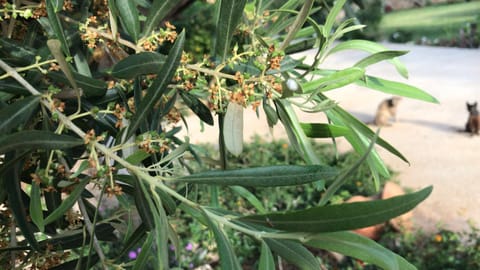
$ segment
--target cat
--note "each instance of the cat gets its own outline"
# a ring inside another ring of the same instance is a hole
[[[402,99],[399,97],[393,97],[382,101],[378,106],[374,121],[374,124],[378,126],[390,126],[389,120],[391,119],[396,122],[396,113],[399,102]]]
[[[466,104],[469,115],[466,125],[465,131],[471,133],[471,135],[477,134],[478,136],[480,129],[480,114],[477,107],[477,102],[470,104],[467,102]]]

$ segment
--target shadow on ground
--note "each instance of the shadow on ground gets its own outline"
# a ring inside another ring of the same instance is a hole
[[[397,121],[400,123],[406,123],[419,126],[428,127],[432,129],[448,133],[464,133],[467,135],[465,131],[464,127],[459,126],[446,123],[443,123],[425,120],[413,119],[407,119],[403,118]],[[366,113],[353,111],[349,112],[356,117],[360,121],[368,125],[373,125],[374,115]],[[393,127],[396,123],[392,123]]]

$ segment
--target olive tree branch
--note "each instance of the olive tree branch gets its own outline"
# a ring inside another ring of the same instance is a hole
[[[279,238],[286,239],[299,238],[292,235],[286,235],[278,233],[253,230],[237,224],[228,217],[222,216],[214,213],[183,196],[165,184],[162,180],[167,180],[169,179],[159,176],[152,176],[142,168],[133,165],[124,159],[118,156],[116,153],[106,146],[95,141],[89,142],[93,144],[94,148],[101,152],[107,157],[113,159],[125,168],[131,173],[142,179],[150,185],[158,187],[176,199],[194,208],[206,212],[207,216],[219,223],[254,237],[257,239],[267,238]],[[81,138],[85,138],[86,134],[84,131],[74,124],[70,118],[50,105],[50,102],[44,98],[40,102],[49,110],[57,115],[59,120],[63,125]],[[14,69],[0,59],[0,67],[6,71],[32,94],[35,95],[42,95],[42,93],[37,90],[28,82]],[[92,222],[86,222],[87,229],[90,233],[94,231]],[[94,239],[94,248],[99,249],[100,247],[96,245]],[[105,262],[102,259],[102,262],[105,266]],[[102,253],[97,250],[100,255]]]

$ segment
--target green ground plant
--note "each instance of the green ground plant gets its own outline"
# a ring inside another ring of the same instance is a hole
[[[189,28],[177,28],[173,19],[180,17],[183,3],[171,0],[137,1],[20,1],[2,2],[0,68],[5,71],[0,76],[0,183],[1,221],[0,262],[5,268],[24,269],[167,269],[175,266],[189,250],[181,246],[181,236],[175,223],[180,216],[189,224],[201,224],[203,230],[193,234],[211,234],[221,269],[241,269],[239,255],[232,245],[236,235],[248,236],[251,245],[261,249],[256,263],[259,269],[273,269],[284,259],[302,269],[320,269],[321,262],[309,248],[335,251],[387,269],[416,269],[408,261],[373,241],[349,232],[349,230],[383,222],[411,210],[431,193],[431,187],[402,196],[373,202],[337,204],[332,203],[347,180],[363,163],[367,164],[373,186],[378,190],[382,178],[390,174],[373,145],[380,146],[407,162],[406,158],[391,145],[328,98],[327,92],[352,83],[387,93],[432,102],[437,100],[416,87],[368,75],[368,67],[380,61],[389,60],[403,77],[408,77],[406,68],[397,58],[407,52],[389,50],[373,42],[358,40],[334,43],[345,34],[363,28],[350,19],[337,24],[336,19],[346,1],[339,0],[332,6],[322,6],[323,2],[292,0],[274,8],[269,1],[215,0],[211,29],[212,45],[203,59],[194,59],[193,52],[185,51]],[[251,107],[266,115],[270,126],[281,124],[287,131],[289,143],[304,160],[306,165],[274,165],[229,169],[228,153],[237,156],[243,152],[243,109]],[[247,189],[252,188],[278,188],[311,184],[323,190],[316,205],[305,209],[280,211],[263,205],[262,198]],[[188,140],[177,136],[185,108],[191,110],[207,125],[217,125],[219,131],[218,160],[205,159]],[[333,138],[345,136],[360,157],[349,167],[341,170],[324,163],[312,147],[309,138]],[[359,49],[371,53],[351,67],[337,70],[322,68],[322,62],[329,54],[348,49]],[[253,212],[231,208],[222,196],[225,190],[236,190],[236,195],[254,204]],[[303,123],[298,120],[294,108],[311,113],[323,113],[329,118],[327,123]],[[101,213],[103,197],[115,198],[121,206],[116,211]],[[202,172],[195,171],[186,156],[192,156],[199,163],[211,162],[211,170]],[[310,65],[302,58],[293,58],[291,53],[314,48]],[[316,22],[308,15],[321,8],[330,10],[325,20]],[[197,197],[196,189],[207,189],[208,200]]]
[[[462,3],[435,5],[419,8],[397,11],[384,14],[381,22],[379,26],[379,35],[396,42],[404,42],[413,41],[418,42],[422,40],[432,45],[439,44],[460,46],[461,42],[460,31],[463,30],[465,36],[469,37],[471,30],[471,25],[476,24],[478,29],[480,21],[480,1],[471,1]],[[478,47],[479,37],[480,34],[477,29],[472,42],[462,46]]]
[[[231,209],[240,212],[256,212],[255,207],[259,206],[264,211],[288,211],[304,209],[317,206],[325,187],[313,183],[303,185],[282,187],[247,188],[248,192],[256,195],[262,201],[256,201],[251,197],[243,195],[246,191],[238,187],[233,187],[222,191],[221,203]],[[229,164],[232,169],[278,165],[307,165],[305,161],[289,144],[287,140],[280,140],[267,142],[258,136],[254,136],[249,143],[245,144],[243,152],[237,156],[229,155]],[[188,268],[190,264],[194,267],[212,263],[212,258],[214,258],[215,250],[209,250],[214,240],[210,236],[195,232],[202,231],[201,225],[193,223],[183,222],[187,219],[180,217],[177,231],[183,235],[182,246],[189,249],[188,256],[177,262],[180,266]],[[348,175],[344,185],[331,200],[331,204],[342,204],[354,195],[375,196],[379,193],[375,188],[368,165],[364,163],[354,172]],[[347,169],[355,164],[359,157],[355,152],[337,155],[332,145],[312,143],[313,151],[319,154],[322,163],[334,167],[339,170]],[[260,255],[260,250],[248,236],[233,233],[229,235],[243,268],[257,267],[256,260]],[[197,152],[203,151],[202,155],[210,160],[218,160],[218,152],[213,145],[201,145]],[[199,200],[209,201],[209,190],[205,188],[199,188],[195,191]],[[316,252],[317,256],[322,255],[321,259],[330,266],[334,266],[334,259],[327,253]],[[207,162],[201,166],[197,163],[192,163],[196,171],[204,171],[210,168]],[[382,178],[380,184],[381,188],[387,179]],[[284,261],[284,267],[292,266]]]
[[[457,232],[446,229],[440,229],[435,233],[417,232],[405,235],[390,232],[385,234],[379,242],[405,257],[407,259],[419,269],[431,270],[436,269],[460,269],[471,270],[480,268],[480,230],[472,225],[469,230],[461,232]]]
[[[480,258],[479,254],[480,244],[480,236],[478,228],[472,226],[469,230],[460,232],[453,231],[445,229],[440,229],[436,232],[427,232],[417,231],[404,234],[387,227],[384,233],[378,242],[388,248],[405,258],[419,269],[431,270],[440,269],[456,270],[457,269],[473,270],[480,268]],[[328,269],[363,270],[375,270],[382,268],[351,258],[346,258],[340,261],[336,260],[328,254],[320,255]]]
[[[478,252],[480,248],[480,236],[479,231],[475,226],[471,226],[470,230],[462,232],[456,232],[439,227],[438,231],[426,232],[419,230],[404,232],[397,231],[387,224],[380,237],[379,243],[405,258],[419,269],[478,269],[480,265],[480,257]],[[239,156],[229,156],[231,168],[257,167],[270,165],[305,164],[304,160],[295,150],[291,148],[286,140],[278,140],[267,143],[260,136],[254,136]],[[264,208],[269,211],[276,210],[294,210],[315,207],[324,190],[313,183],[304,185],[279,188],[249,188],[249,191],[261,198]],[[195,267],[212,263],[211,259],[216,250],[208,250],[214,240],[210,237],[195,232],[201,231],[197,224],[190,224],[190,228],[179,226],[179,232],[183,234],[182,246],[190,250],[183,259],[183,264],[179,260],[178,264],[188,269],[190,264]],[[371,175],[367,164],[362,164],[355,172],[349,175],[345,183],[332,200],[332,203],[343,203],[352,196],[359,195],[377,197],[378,193],[371,181]],[[321,261],[324,269],[365,270],[382,269],[349,256],[340,260],[330,253],[319,250],[312,250]],[[359,157],[356,153],[350,152],[337,156],[332,145],[312,143],[313,150],[321,156],[322,162],[341,170],[352,166]],[[260,249],[247,237],[237,234],[230,234],[229,236],[244,268],[255,268],[256,259],[259,255]],[[224,190],[222,198],[224,203],[228,208],[243,212],[253,211],[254,207],[246,198],[237,195],[237,190]],[[201,145],[205,157],[216,159],[218,153],[213,145]],[[208,201],[208,190],[198,189],[199,195]],[[393,179],[383,179],[379,186],[383,187],[385,181],[389,181]],[[284,262],[282,266],[286,269],[292,265]]]

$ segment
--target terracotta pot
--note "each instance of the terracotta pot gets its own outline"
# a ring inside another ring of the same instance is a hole
[[[395,229],[402,232],[411,231],[413,228],[412,216],[413,216],[412,212],[410,211],[389,221],[389,224]],[[386,199],[406,194],[402,187],[397,184],[393,182],[386,182],[381,197],[382,199]]]

